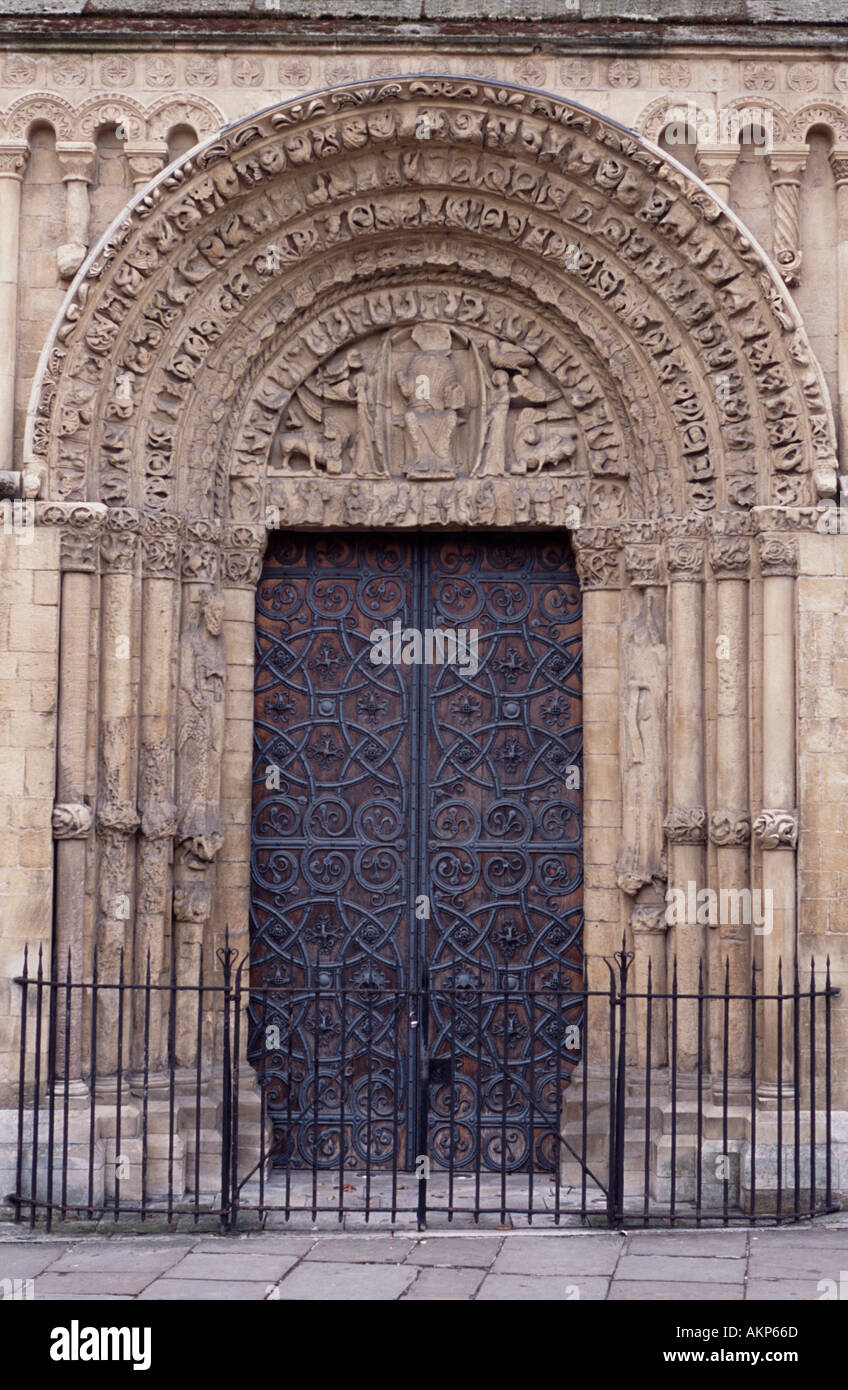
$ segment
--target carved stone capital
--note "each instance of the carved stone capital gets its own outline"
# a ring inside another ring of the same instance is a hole
[[[142,546],[142,575],[149,578],[176,578],[179,574],[181,547],[180,539],[181,520],[178,516],[169,514],[148,514],[143,517],[141,530]]]
[[[664,904],[639,904],[632,909],[630,916],[630,923],[632,931],[637,935],[660,935],[664,936],[667,930],[666,909]]]
[[[254,588],[261,574],[262,562],[267,540],[267,530],[263,527],[252,527],[244,525],[226,527],[222,542],[222,563],[223,579],[229,586]]]
[[[848,185],[848,149],[835,145],[829,153],[829,159],[837,188]]]
[[[95,144],[91,142],[58,141],[56,145],[56,154],[62,173],[63,182],[76,181],[90,184],[94,181],[97,151]]]
[[[590,549],[578,543],[575,554],[576,565],[582,588],[586,590],[618,589],[622,587],[621,556],[619,551],[611,548],[597,549]]]
[[[205,519],[185,523],[184,530],[182,564],[182,575],[185,579],[208,583],[214,582],[218,575],[220,526],[218,521]]]
[[[87,838],[92,826],[92,812],[90,807],[81,803],[58,803],[53,806],[52,817],[52,826],[53,838],[58,840]]]
[[[725,809],[718,809],[711,814],[709,824],[709,839],[715,845],[720,847],[746,844],[751,837],[751,820],[748,812]]]
[[[772,178],[773,185],[784,183],[801,184],[809,152],[808,147],[804,145],[790,146],[772,150],[767,157],[767,162]]]
[[[763,809],[753,822],[753,834],[755,842],[764,850],[796,849],[799,830],[798,814],[796,810]]]
[[[663,582],[660,555],[657,549],[644,546],[627,546],[624,552],[624,566],[632,586],[637,588],[658,586]]]
[[[664,831],[669,842],[679,844],[699,844],[707,842],[707,813],[705,808],[697,806],[674,806],[669,809],[664,821]]]
[[[134,183],[145,183],[150,181],[164,166],[167,161],[167,148],[160,143],[126,142],[125,151],[132,178]]]
[[[764,577],[781,576],[796,576],[798,568],[798,546],[795,538],[784,536],[762,535],[757,538],[761,570]]]
[[[711,567],[716,578],[743,579],[748,576],[750,565],[750,542],[748,537],[740,535],[715,535],[710,539],[709,554]]]
[[[138,535],[140,520],[137,512],[130,508],[110,508],[106,517],[100,540],[101,567],[103,573],[133,573],[138,547]]]
[[[60,567],[63,572],[96,572],[99,550],[98,539],[106,520],[107,507],[100,503],[50,503],[36,504],[36,524],[61,526],[60,549]]]
[[[0,146],[0,177],[12,178],[22,181],[29,155],[29,149],[26,141],[1,141]]]
[[[671,538],[666,541],[666,550],[669,578],[673,582],[697,582],[703,578],[704,546],[700,540]]]

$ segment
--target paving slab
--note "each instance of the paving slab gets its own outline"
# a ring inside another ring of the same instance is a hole
[[[742,1283],[746,1270],[746,1261],[742,1258],[677,1255],[642,1255],[626,1252],[616,1267],[616,1278],[624,1280],[647,1280],[692,1282],[713,1281],[717,1283]]]
[[[126,1297],[138,1294],[156,1277],[154,1272],[130,1269],[119,1271],[97,1272],[77,1271],[60,1274],[50,1271],[38,1277],[36,1292],[38,1298],[49,1299],[55,1296],[73,1297],[77,1294],[115,1294]]]
[[[290,1254],[300,1257],[306,1254],[319,1238],[318,1233],[274,1232],[257,1233],[242,1237],[202,1238],[191,1245],[191,1254],[208,1254],[226,1257],[234,1253],[258,1253],[263,1255]]]
[[[153,1247],[131,1241],[98,1241],[96,1245],[83,1242],[72,1245],[51,1267],[51,1273],[61,1274],[75,1272],[102,1274],[127,1270],[149,1273],[149,1279],[176,1264],[191,1248],[190,1242],[182,1241],[164,1241]]]
[[[407,1258],[407,1263],[423,1266],[456,1266],[486,1268],[493,1264],[500,1250],[502,1239],[497,1236],[475,1236],[422,1238],[413,1248]]]
[[[752,1251],[748,1261],[748,1271],[750,1276],[771,1279],[802,1277],[830,1277],[838,1280],[840,1269],[848,1268],[848,1251],[830,1251],[824,1248],[797,1247],[793,1245],[782,1251],[772,1249]]]
[[[31,1246],[14,1243],[2,1243],[0,1247],[0,1278],[22,1278],[33,1277],[41,1273],[63,1255],[67,1248],[66,1244],[35,1244]]]
[[[616,1278],[611,1286],[607,1301],[688,1301],[699,1302],[704,1300],[727,1301],[742,1301],[744,1296],[743,1283],[734,1284],[705,1282],[673,1282],[643,1279],[633,1280]]]
[[[413,1249],[414,1241],[411,1237],[393,1237],[389,1235],[370,1237],[350,1234],[319,1239],[306,1256],[307,1261],[332,1262],[355,1262],[401,1264]]]
[[[755,1277],[749,1277],[746,1288],[746,1301],[819,1301],[822,1296],[817,1286],[819,1282],[817,1278],[767,1279]]]
[[[228,1258],[209,1253],[189,1254],[166,1271],[169,1278],[193,1281],[254,1281],[266,1283],[279,1281],[297,1262],[297,1255],[280,1253],[267,1255],[258,1253],[233,1253]]]
[[[503,1274],[607,1276],[613,1273],[625,1247],[624,1239],[618,1235],[582,1235],[556,1237],[544,1236],[513,1236],[506,1239],[493,1266],[493,1273]]]
[[[598,1277],[567,1278],[563,1276],[520,1274],[504,1274],[490,1272],[485,1278],[477,1295],[477,1301],[580,1301],[598,1301],[606,1298],[610,1279]]]
[[[744,1257],[748,1247],[748,1234],[745,1230],[719,1231],[681,1231],[630,1233],[627,1250],[629,1255],[677,1255]]]
[[[283,1300],[328,1301],[392,1300],[400,1297],[417,1276],[415,1266],[359,1263],[311,1263],[304,1261],[283,1280],[279,1287],[279,1297]]]
[[[477,1291],[486,1272],[481,1268],[443,1268],[423,1267],[415,1281],[403,1296],[403,1301],[412,1300],[470,1300]]]
[[[139,1296],[139,1301],[190,1301],[195,1300],[210,1301],[261,1301],[267,1297],[268,1285],[260,1282],[225,1280],[217,1281],[162,1278],[149,1285]]]

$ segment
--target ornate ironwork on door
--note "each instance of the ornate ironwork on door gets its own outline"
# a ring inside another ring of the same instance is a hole
[[[255,742],[252,848],[250,1057],[258,1067],[281,1161],[293,1167],[356,1168],[368,1160],[410,1169],[421,1152],[439,1164],[497,1171],[554,1167],[562,1092],[580,1052],[582,967],[581,694],[581,603],[573,559],[565,541],[551,537],[279,535],[273,539],[257,595]]]

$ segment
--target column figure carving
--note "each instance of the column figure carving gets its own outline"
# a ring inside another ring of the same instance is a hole
[[[134,943],[134,976],[137,981],[145,978],[148,958],[153,982],[163,982],[169,977],[171,962],[165,954],[171,931],[171,894],[170,871],[177,820],[174,781],[175,740],[173,730],[173,688],[179,594],[180,518],[165,514],[149,514],[142,519],[141,675],[139,701],[139,795],[140,829],[137,860],[137,907]],[[149,1031],[149,1065],[154,1070],[165,1062],[164,1007],[162,994],[151,1000]],[[143,1063],[143,999],[138,998],[133,1035],[133,1064],[136,1069]]]
[[[99,975],[102,980],[117,980],[123,951],[126,978],[131,971],[132,923],[136,912],[134,839],[139,822],[136,804],[135,769],[136,729],[136,692],[133,676],[135,567],[138,548],[138,514],[130,508],[111,508],[107,513],[100,541],[101,602],[100,758],[96,823],[99,849],[97,950]],[[98,1026],[106,1057],[115,1056],[117,1020],[117,992],[103,991]]]
[[[222,633],[224,602],[219,586],[219,522],[201,521],[185,525],[182,558],[182,629],[179,641],[176,734],[176,853],[174,873],[173,921],[174,951],[178,976],[189,981],[197,978],[213,900],[214,860],[224,840],[220,814],[220,782],[224,735],[226,663]],[[181,1000],[176,1029],[177,1060],[180,1066],[191,1066],[196,1056],[196,1012]]]
[[[829,156],[836,184],[837,222],[837,352],[839,408],[838,415],[840,442],[840,457],[843,461],[848,459],[848,148],[834,147]]]

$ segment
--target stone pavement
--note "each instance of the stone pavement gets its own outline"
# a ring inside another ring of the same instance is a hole
[[[545,1230],[530,1233],[488,1229],[420,1233],[410,1230],[328,1234],[317,1230],[271,1231],[228,1237],[195,1234],[86,1236],[33,1235],[11,1225],[0,1226],[0,1296],[46,1300],[528,1300],[811,1301],[848,1296],[848,1216],[782,1229],[609,1231]]]

